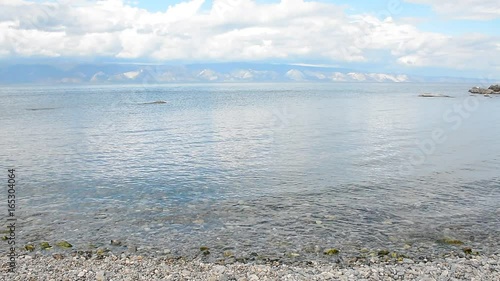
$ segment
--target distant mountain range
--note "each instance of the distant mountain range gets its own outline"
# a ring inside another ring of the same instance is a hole
[[[391,82],[395,83],[412,82],[466,82],[470,83],[489,82],[478,79],[446,77],[435,77],[411,76],[404,74],[369,73],[346,69],[324,66],[281,64],[234,63],[210,63],[206,64],[170,65],[124,64],[59,64],[55,65],[43,64],[15,64],[0,66],[0,84],[106,84],[151,84],[174,83],[194,83],[207,82],[211,83],[244,82]]]

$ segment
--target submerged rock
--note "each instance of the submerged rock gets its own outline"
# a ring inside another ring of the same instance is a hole
[[[56,243],[57,246],[63,248],[71,248],[72,246],[71,244],[66,241],[60,241]]]
[[[441,97],[452,98],[452,96],[441,94],[425,93],[421,94],[420,93],[419,97]]]
[[[387,250],[381,250],[379,251],[378,251],[377,255],[380,257],[389,255],[390,252]]]
[[[466,254],[472,254],[472,249],[469,247],[465,247],[464,249],[463,247],[463,252]]]
[[[461,241],[456,239],[449,238],[445,238],[437,241],[440,243],[450,245],[462,245],[465,244]]]
[[[47,242],[42,242],[41,241],[40,246],[42,250],[50,249],[53,247]]]
[[[168,101],[159,100],[157,101],[149,102],[145,103],[141,103],[144,105],[159,104],[166,104],[167,102]]]
[[[112,246],[121,246],[122,244],[122,242],[118,240],[111,240],[110,243]]]
[[[326,249],[324,252],[325,255],[335,255],[339,254],[339,250],[334,248],[330,248],[332,249]]]
[[[234,257],[234,253],[231,251],[224,251],[223,254],[224,257]]]

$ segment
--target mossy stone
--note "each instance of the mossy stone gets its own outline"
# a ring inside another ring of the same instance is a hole
[[[63,248],[72,248],[73,246],[69,243],[66,241],[60,241],[56,243],[56,246]]]
[[[35,250],[35,246],[31,244],[28,244],[24,246],[25,250],[31,252]]]
[[[101,256],[105,254],[111,250],[107,249],[99,248],[98,250],[97,248],[96,254],[99,256]]]
[[[6,240],[8,240],[8,237],[7,236],[3,236],[1,239],[5,241]]]
[[[41,242],[40,245],[41,249],[44,250],[52,249],[52,246],[47,242]]]
[[[204,252],[202,251],[208,251],[209,249],[209,248],[205,246],[201,246],[203,247],[200,247],[200,251]]]
[[[228,257],[234,257],[234,253],[231,251],[224,251],[223,254],[223,256],[227,258]]]
[[[382,250],[378,251],[377,255],[380,256],[380,257],[389,255],[390,252],[387,250]]]
[[[339,254],[339,250],[334,248],[330,248],[332,249],[328,249],[324,251],[324,254],[327,255],[335,255]]]
[[[443,239],[438,241],[438,242],[449,245],[462,245],[465,244],[461,241],[456,239],[449,238],[445,238]]]
[[[210,251],[208,250],[206,250],[201,253],[205,256],[206,256],[210,254]]]

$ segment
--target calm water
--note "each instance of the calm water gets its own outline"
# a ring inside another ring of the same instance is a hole
[[[7,168],[16,167],[18,183],[18,238],[20,243],[67,240],[80,249],[91,244],[109,246],[109,239],[118,239],[148,253],[162,253],[167,249],[178,255],[195,255],[203,245],[210,246],[214,260],[229,248],[243,256],[251,252],[286,258],[290,252],[300,253],[300,258],[322,259],[321,248],[337,247],[346,255],[355,255],[361,248],[402,250],[406,243],[413,246],[405,251],[415,255],[436,254],[454,249],[435,242],[444,237],[455,238],[482,252],[498,252],[500,243],[500,98],[469,97],[467,90],[470,85],[418,84],[229,84],[223,85],[52,87],[24,87],[0,88],[0,118],[1,122],[0,157],[5,179]],[[424,92],[448,94],[456,98],[418,98]],[[144,104],[163,99],[167,104]],[[6,203],[0,209],[6,215]]]

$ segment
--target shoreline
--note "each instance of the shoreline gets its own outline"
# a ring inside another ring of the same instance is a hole
[[[495,254],[488,256],[469,256],[463,257],[453,256],[425,261],[415,261],[407,259],[400,261],[391,261],[387,262],[380,260],[367,264],[354,261],[346,264],[317,262],[299,265],[291,265],[278,262],[271,262],[264,264],[234,262],[229,264],[222,264],[205,262],[200,258],[190,260],[155,257],[146,257],[128,254],[100,256],[96,255],[89,257],[74,252],[69,255],[57,253],[50,255],[45,255],[38,253],[27,255],[20,255],[17,260],[16,273],[7,273],[8,266],[6,257],[0,258],[1,266],[0,279],[5,280],[157,280],[208,280],[212,281],[221,280],[288,280],[496,280],[500,274],[500,254]]]

